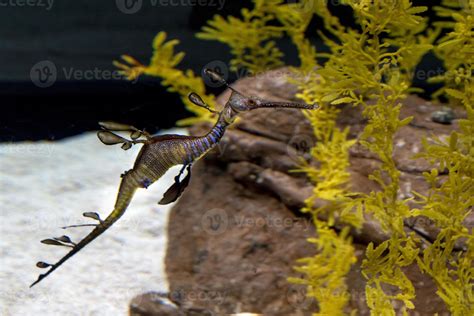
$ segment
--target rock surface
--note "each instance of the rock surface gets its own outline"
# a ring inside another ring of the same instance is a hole
[[[168,229],[169,241],[165,264],[170,286],[168,297],[176,305],[172,311],[164,312],[162,300],[150,300],[150,294],[135,298],[131,311],[131,315],[177,315],[195,309],[215,315],[243,312],[262,313],[266,315],[309,315],[318,308],[316,303],[304,297],[304,288],[287,283],[286,278],[295,275],[292,269],[297,259],[314,255],[317,250],[305,240],[316,235],[310,218],[298,211],[311,194],[312,186],[303,174],[290,171],[297,168],[300,155],[309,159],[308,150],[314,143],[311,126],[300,111],[288,109],[262,109],[244,115],[232,130],[227,131],[219,146],[194,166],[190,186],[171,211]],[[434,133],[442,137],[457,127],[457,120],[451,126],[431,122],[430,113],[442,107],[412,96],[405,100],[401,116],[414,116],[413,121],[398,132],[395,141],[395,161],[402,172],[400,198],[411,197],[411,190],[426,193],[427,187],[421,173],[432,168],[424,161],[410,158],[420,150],[422,137]],[[365,282],[360,272],[360,263],[367,243],[371,241],[378,243],[387,238],[377,222],[368,218],[362,230],[353,232],[358,258],[348,277],[351,300],[348,309],[358,309],[360,315],[367,315],[369,311],[365,303]],[[295,93],[294,87],[286,83],[280,72],[270,72],[264,77],[243,79],[234,86],[245,93],[275,100],[290,100]],[[415,302],[416,310],[420,315],[446,312],[445,306],[435,293],[436,289],[430,278],[420,273],[415,265],[406,269],[417,291]],[[351,150],[351,182],[356,191],[368,192],[378,188],[367,176],[380,162],[362,147],[354,146]],[[358,108],[344,106],[338,124],[350,127],[350,137],[357,138],[365,123]],[[426,219],[419,218],[407,224],[407,231],[412,225],[428,239],[434,238],[436,231]],[[193,127],[192,134],[202,134],[209,126]],[[228,91],[218,98],[222,105],[230,95]],[[459,118],[463,113],[455,113]]]

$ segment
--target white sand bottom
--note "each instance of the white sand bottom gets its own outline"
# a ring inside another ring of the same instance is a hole
[[[70,236],[73,241],[78,241],[90,231],[92,227],[64,229],[60,226],[94,221],[81,216],[85,211],[98,211],[104,219],[112,209],[122,172],[131,168],[140,146],[124,151],[118,146],[104,146],[92,132],[86,134],[55,142],[0,143],[0,315],[127,315],[130,300],[136,295],[150,290],[167,291],[168,287],[164,271],[164,259],[166,248],[166,226],[171,205],[161,206],[157,204],[163,193],[172,182],[180,167],[175,167],[147,190],[139,190],[124,216],[113,226],[31,290],[29,286],[43,270],[36,268],[35,263],[40,260],[53,263],[69,250],[65,248],[41,244],[40,240],[65,234]],[[182,129],[170,132],[184,133]]]

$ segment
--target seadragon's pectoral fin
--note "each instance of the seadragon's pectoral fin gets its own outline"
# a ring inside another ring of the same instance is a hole
[[[179,174],[175,177],[175,181],[173,185],[164,193],[163,197],[159,202],[158,204],[163,205],[165,205],[173,202],[177,200],[179,196],[183,193],[185,189],[188,185],[190,181],[191,175],[191,164],[187,164],[189,165],[184,165]],[[180,182],[180,177],[183,172],[186,167],[187,174],[186,177],[182,180]]]

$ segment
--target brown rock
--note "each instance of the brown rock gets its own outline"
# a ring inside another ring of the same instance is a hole
[[[136,297],[131,301],[130,306],[130,316],[153,316],[157,315],[168,316],[176,316],[180,315],[178,307],[173,304],[166,301],[166,296],[161,293],[151,292]]]
[[[239,312],[252,312],[267,315],[309,315],[317,309],[317,304],[304,296],[304,287],[289,284],[285,278],[296,275],[292,268],[298,259],[315,255],[316,249],[305,240],[316,235],[311,218],[299,211],[312,192],[313,187],[302,173],[294,173],[300,158],[311,159],[308,151],[315,142],[311,126],[300,111],[288,109],[263,109],[244,114],[233,129],[227,131],[219,146],[193,167],[193,177],[189,186],[170,214],[168,249],[166,259],[166,270],[170,284],[170,299],[182,310],[196,309],[220,315]],[[421,159],[412,159],[413,155],[421,150],[421,138],[430,134],[447,135],[457,126],[456,119],[453,125],[441,125],[431,121],[430,113],[442,107],[413,96],[405,99],[401,117],[414,116],[413,121],[398,132],[395,138],[394,157],[401,172],[399,197],[410,198],[412,189],[425,194],[428,188],[421,174],[431,166]],[[379,224],[368,216],[363,228],[352,232],[356,244],[358,263],[354,265],[347,278],[351,299],[348,310],[358,309],[360,315],[369,315],[365,301],[365,282],[359,270],[367,242],[379,243],[388,238],[388,234],[382,231]],[[263,77],[242,79],[235,84],[235,88],[248,94],[275,100],[291,100],[296,90],[274,71]],[[405,270],[418,292],[415,302],[417,312],[421,315],[446,312],[444,305],[436,293],[436,288],[429,277],[421,274],[415,264]],[[351,184],[355,191],[367,193],[378,188],[376,184],[368,179],[368,175],[381,164],[378,159],[364,148],[356,145],[351,148]],[[341,127],[351,126],[350,136],[356,138],[363,129],[365,122],[358,108],[343,105],[338,123]],[[438,233],[428,221],[415,219],[406,226],[422,232],[426,243]],[[192,128],[192,134],[201,134],[210,128],[206,125]],[[230,95],[228,91],[219,97],[220,103],[224,103]],[[464,113],[456,113],[459,118]]]

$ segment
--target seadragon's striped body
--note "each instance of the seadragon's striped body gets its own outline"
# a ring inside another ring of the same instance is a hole
[[[140,151],[132,169],[125,172],[122,177],[114,208],[107,218],[95,227],[91,233],[74,246],[70,252],[55,264],[51,266],[50,270],[44,274],[41,274],[37,280],[31,286],[39,282],[67,260],[100,235],[111,226],[124,214],[138,188],[146,188],[161,178],[166,172],[170,168],[176,165],[188,165],[202,156],[216,145],[222,137],[228,125],[223,120],[219,120],[206,136],[199,137],[179,135],[171,135],[155,136],[146,141]]]
[[[122,182],[127,182],[123,184],[124,190],[123,195],[132,188],[146,188],[160,178],[171,167],[182,164],[186,165],[190,164],[202,156],[219,142],[225,131],[227,125],[222,122],[218,122],[207,135],[199,137],[176,135],[167,135],[154,137],[147,143],[142,148],[137,158],[133,168],[126,173]],[[119,189],[119,197],[123,194]]]
[[[82,215],[98,220],[98,224],[73,225],[68,227],[87,226],[94,226],[93,230],[77,244],[71,241],[68,236],[42,240],[46,244],[64,246],[72,248],[67,254],[54,264],[42,262],[37,263],[38,268],[51,268],[45,273],[40,275],[31,286],[35,285],[51,273],[110,227],[124,214],[132,199],[137,189],[146,188],[161,178],[168,169],[176,165],[184,165],[179,174],[175,178],[175,182],[168,190],[159,204],[167,204],[176,200],[183,191],[189,182],[192,163],[201,157],[218,144],[226,129],[240,112],[266,107],[274,107],[309,109],[313,109],[315,106],[298,103],[264,101],[256,97],[246,97],[230,87],[232,91],[231,96],[222,111],[218,112],[210,110],[198,95],[191,93],[189,97],[190,101],[213,112],[219,114],[217,122],[206,135],[198,137],[194,136],[174,135],[151,136],[131,126],[108,122],[101,123],[103,130],[98,133],[99,139],[105,144],[110,145],[122,143],[122,148],[126,150],[134,144],[143,144],[132,169],[128,170],[123,174],[113,211],[103,220],[95,213],[87,212]],[[110,131],[131,131],[132,140],[128,140],[113,133]],[[187,167],[187,176],[181,181],[180,176]],[[207,73],[211,76],[217,76],[212,73]],[[145,140],[138,138],[145,136]]]
[[[199,137],[176,135],[166,135],[154,137],[142,147],[133,167],[123,175],[122,181],[120,186],[114,211],[126,209],[131,200],[136,189],[141,188],[146,188],[161,178],[166,172],[170,168],[176,165],[189,165],[202,156],[216,145],[223,135],[227,126],[223,122],[218,122],[207,135]],[[119,217],[124,212],[117,212]]]

